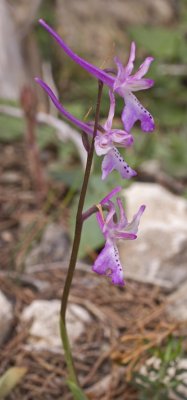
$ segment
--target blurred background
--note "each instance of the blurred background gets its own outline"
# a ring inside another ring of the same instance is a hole
[[[25,122],[21,116],[14,118],[15,110],[6,109],[2,107],[9,104],[24,109],[24,101],[34,102],[34,112],[39,111],[49,113],[57,118],[57,113],[43,92],[34,82],[34,76],[40,76],[54,89],[67,109],[80,119],[94,118],[96,91],[96,81],[70,60],[52,38],[38,23],[38,17],[41,17],[54,27],[72,49],[89,61],[101,67],[114,67],[113,60],[115,54],[119,55],[124,63],[127,62],[131,40],[135,40],[137,45],[136,68],[148,54],[156,58],[150,69],[149,76],[155,80],[155,86],[150,90],[138,93],[138,97],[154,116],[156,123],[156,130],[153,135],[141,134],[138,126],[133,131],[136,137],[134,149],[126,153],[127,162],[139,172],[138,180],[161,181],[174,192],[186,196],[186,178],[187,156],[186,127],[186,78],[187,44],[186,32],[187,10],[186,1],[160,0],[156,2],[148,0],[107,3],[107,10],[105,0],[99,3],[90,1],[72,1],[68,2],[47,0],[43,1],[1,1],[0,25],[1,33],[0,90],[1,106],[0,121],[1,127],[0,140],[2,144],[8,141],[19,141],[23,137]],[[48,121],[47,126],[43,124],[35,127],[37,144],[41,151],[40,155],[43,160],[45,179],[61,181],[75,190],[80,186],[81,174],[78,168],[81,156],[84,163],[85,157],[75,145],[76,139],[68,141],[65,146],[57,137],[54,126],[50,129],[49,125],[54,123]],[[95,180],[102,193],[112,187],[114,178],[110,177],[107,182],[100,184],[100,160],[96,159],[93,183],[96,199],[100,198],[100,193],[96,191]],[[108,112],[108,94],[106,89],[102,103],[101,118],[105,118]],[[20,101],[26,87],[32,87],[34,99]],[[116,122],[119,126],[123,100],[119,98],[117,103]],[[61,139],[69,134],[62,127]],[[120,179],[116,173],[114,183],[120,183]]]
[[[187,217],[186,212],[187,184],[187,95],[187,0],[181,0],[94,0],[31,0],[0,0],[0,239],[0,283],[4,294],[13,307],[9,322],[2,337],[4,348],[1,374],[12,365],[29,365],[31,369],[37,366],[43,390],[40,395],[32,374],[27,373],[20,389],[14,390],[7,398],[11,400],[17,397],[21,399],[58,399],[59,393],[53,386],[53,377],[47,366],[52,363],[57,377],[59,373],[57,366],[62,357],[53,354],[53,362],[45,347],[41,347],[46,364],[42,366],[36,354],[31,362],[31,354],[24,353],[29,334],[25,329],[21,315],[25,307],[40,299],[48,300],[60,297],[73,234],[77,201],[85,162],[85,156],[79,132],[62,119],[40,87],[34,81],[35,76],[42,77],[53,89],[67,109],[78,118],[87,120],[94,119],[97,82],[83,70],[72,62],[38,22],[38,18],[42,18],[52,26],[75,52],[90,62],[102,68],[115,68],[113,58],[117,54],[125,65],[127,60],[131,41],[135,40],[137,47],[135,70],[149,54],[155,58],[147,76],[155,80],[155,86],[147,91],[138,92],[138,98],[155,118],[156,130],[151,134],[142,133],[137,123],[133,130],[135,141],[134,147],[123,154],[126,160],[138,173],[136,182],[123,182],[124,194],[128,211],[132,216],[140,204],[145,203],[150,207],[142,229],[142,239],[135,245],[121,246],[121,257],[127,268],[126,275],[129,280],[128,286],[123,294],[118,288],[109,289],[107,281],[94,278],[91,284],[87,271],[104,243],[94,216],[85,224],[79,257],[81,261],[77,274],[78,287],[74,289],[74,302],[83,305],[80,301],[83,281],[91,302],[96,301],[92,292],[98,293],[97,304],[103,311],[103,315],[95,314],[95,309],[89,311],[98,323],[98,331],[90,330],[98,345],[93,356],[87,356],[88,366],[81,367],[85,387],[92,387],[103,376],[111,378],[108,368],[99,363],[98,374],[89,375],[90,369],[100,358],[99,350],[111,345],[125,330],[131,334],[137,334],[139,327],[133,328],[132,321],[137,318],[136,292],[140,293],[138,314],[143,318],[165,303],[169,296],[180,296],[171,300],[174,304],[167,316],[160,311],[150,325],[142,328],[153,331],[156,336],[142,339],[152,341],[150,347],[154,348],[158,336],[166,349],[160,356],[161,362],[165,362],[165,352],[170,350],[169,364],[180,352],[180,345],[176,350],[172,335],[176,327],[172,320],[187,322],[186,303],[187,271]],[[97,203],[110,190],[122,182],[117,173],[111,174],[105,183],[101,181],[101,160],[95,157],[85,208]],[[124,372],[131,361],[128,371],[132,379],[132,368],[136,363],[136,357],[124,362],[124,340],[110,358],[109,364],[117,362],[120,366],[111,397],[105,397],[98,389],[98,399],[124,399]],[[143,392],[137,392],[136,382],[132,388],[128,383],[129,399],[146,399],[151,395],[153,399],[166,400],[171,398],[167,391],[162,394],[160,375],[157,380],[159,397],[155,397],[143,387]],[[101,111],[101,124],[108,114],[108,93],[106,88],[103,97]],[[123,104],[122,99],[118,98],[114,124],[121,127],[120,117]],[[105,311],[111,317],[109,330],[115,329],[115,335],[105,332]],[[124,310],[118,306],[128,302],[129,322],[122,323]],[[117,300],[110,315],[110,289]],[[185,350],[186,332],[183,324],[183,331],[174,332],[177,338],[185,336],[183,347]],[[17,351],[8,356],[15,340],[19,341]],[[84,330],[82,342],[78,340],[79,347],[89,340]],[[48,387],[43,386],[47,371],[49,375]],[[21,339],[16,338],[21,327],[24,334]],[[48,289],[53,269],[53,288]],[[160,324],[164,317],[168,325],[164,328]],[[145,301],[148,292],[151,298],[147,305]],[[61,393],[67,394],[62,382]],[[118,397],[117,390],[118,385],[122,389]],[[180,311],[176,308],[178,303],[182,304]]]

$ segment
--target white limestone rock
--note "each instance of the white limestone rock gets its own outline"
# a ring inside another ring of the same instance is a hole
[[[125,266],[125,276],[137,280],[160,285],[168,289],[173,289],[187,278],[187,201],[171,193],[158,184],[146,183],[134,183],[131,187],[124,192],[127,213],[129,221],[137,211],[140,205],[145,204],[146,208],[141,220],[138,237],[135,241],[121,242],[119,246],[120,250],[122,264]]]
[[[16,30],[16,27],[11,15],[10,7],[9,6],[7,0],[1,0],[0,3],[0,55],[1,53],[0,62],[0,97],[10,99],[18,99],[21,87],[24,84],[25,74],[21,52],[20,44]]]
[[[47,225],[40,242],[35,245],[28,255],[25,262],[26,267],[31,267],[37,264],[44,264],[52,262],[60,262],[65,261],[69,258],[70,250],[70,242],[67,233],[62,225],[55,223],[51,223]]]
[[[60,304],[60,300],[55,299],[53,300],[37,300],[33,301],[30,305],[23,310],[21,317],[21,322],[31,321],[28,341],[27,345],[28,349],[38,350],[48,350],[54,352],[58,352],[62,351],[60,333],[59,326]],[[78,338],[83,333],[85,328],[87,324],[91,322],[91,317],[89,313],[82,307],[78,305],[74,304],[70,304],[67,309],[67,328],[70,341],[72,346]]]
[[[168,297],[168,303],[167,310],[170,316],[179,321],[187,321],[187,279],[181,286]]]
[[[12,325],[13,317],[13,309],[12,305],[1,291],[0,292],[0,346],[2,345],[10,331]]]

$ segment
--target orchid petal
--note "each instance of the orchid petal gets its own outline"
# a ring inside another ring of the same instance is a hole
[[[103,234],[105,238],[111,241],[110,232],[111,228],[115,227],[114,226],[114,223],[113,218],[116,213],[114,204],[110,201],[107,202],[109,208],[108,213],[105,220],[104,219],[102,213],[99,211],[96,215],[98,223]]]
[[[125,227],[128,223],[125,213],[123,205],[121,200],[118,196],[117,201],[117,202],[119,209],[120,214],[119,218],[119,222],[118,224],[120,228],[121,228]]]
[[[119,231],[115,232],[115,237],[116,241],[118,239],[130,240],[133,240],[137,238],[137,235],[133,234],[134,233],[122,232]]]
[[[105,133],[100,133],[96,135],[95,140],[95,150],[97,155],[99,156],[107,154],[113,147],[113,143],[111,138],[110,135],[104,134]]]
[[[129,59],[127,64],[125,68],[122,63],[118,57],[115,57],[114,60],[117,66],[117,75],[116,79],[114,83],[113,89],[116,90],[116,88],[126,80],[126,79],[131,73],[134,67],[135,53],[135,44],[136,43],[132,42],[131,47]]]
[[[137,80],[138,79],[134,79],[134,75],[133,77],[129,78],[127,83],[125,85],[125,91],[123,88],[124,93],[128,91],[132,91],[132,92],[149,89],[150,88],[154,85],[154,80],[145,78]],[[119,95],[122,91],[122,88],[120,90],[119,88]],[[118,91],[118,90],[116,90],[117,93]]]
[[[137,120],[140,120],[141,124],[141,129],[146,132],[150,132],[154,130],[155,126],[153,118],[150,113],[146,110],[132,93],[128,92],[125,96],[125,102],[126,104],[123,111],[122,116],[122,120],[124,124],[124,128],[128,131],[130,131],[134,124]]]
[[[110,107],[108,117],[106,122],[103,127],[104,129],[104,130],[108,131],[111,130],[112,126],[113,116],[114,118],[115,106],[115,97],[112,91],[112,90],[109,91],[110,103]]]
[[[65,52],[74,62],[78,64],[84,69],[110,87],[113,87],[114,79],[114,77],[109,75],[109,74],[98,68],[89,63],[80,57],[76,54],[67,46],[59,35],[47,24],[44,20],[40,19],[39,22],[54,38],[61,47]]]
[[[127,225],[126,230],[127,231],[130,233],[136,234],[138,232],[138,228],[140,220],[141,217],[146,207],[144,206],[146,205],[142,205],[139,209],[137,213],[134,216],[132,222]]]
[[[152,57],[147,57],[144,61],[140,66],[138,70],[133,76],[133,78],[137,79],[141,79],[148,71],[151,64],[154,60],[154,58]]]
[[[105,246],[98,256],[92,268],[94,272],[98,273],[97,274],[109,276],[111,279],[113,284],[117,285],[124,286],[123,269],[119,259],[119,254],[116,246],[108,242],[106,242]]]
[[[126,76],[125,69],[120,59],[116,56],[114,59],[115,64],[116,62],[117,68],[117,75],[114,82],[113,90],[115,91],[115,90],[118,86],[119,85],[123,83],[123,82],[126,78]]]
[[[103,198],[100,202],[101,205],[105,204],[120,191],[122,190],[122,187],[120,186],[118,186],[112,190],[107,196]]]
[[[133,145],[134,141],[134,140],[133,136],[129,133],[123,130],[117,129],[113,129],[110,133],[110,135],[112,142],[116,144],[116,145],[119,144],[124,147],[129,147]]]
[[[130,54],[128,62],[125,68],[124,67],[126,75],[127,76],[129,76],[131,73],[134,67],[134,63],[135,57],[136,47],[135,42],[132,42],[131,45]]]
[[[113,222],[113,217],[116,213],[116,212],[115,208],[114,203],[113,203],[110,201],[108,201],[109,207],[109,211],[105,220],[105,224],[107,227],[108,223],[109,225],[112,220]]]
[[[115,129],[110,130],[112,131],[102,133],[98,131],[96,136],[95,139],[95,150],[97,155],[99,156],[107,154],[109,151],[113,149],[116,144],[116,146],[127,147],[125,148],[132,146],[134,139],[132,135],[128,133],[123,130]]]
[[[103,216],[99,210],[96,214],[97,221],[99,226],[101,230],[102,232],[103,230],[103,229],[105,222],[103,218]]]
[[[123,179],[129,179],[132,177],[136,175],[136,173],[123,159],[120,154],[118,150],[114,147],[113,149],[106,154],[103,160],[102,165],[102,179],[104,180],[114,169],[118,171]]]

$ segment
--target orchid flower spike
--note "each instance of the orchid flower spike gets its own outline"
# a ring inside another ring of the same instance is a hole
[[[119,198],[116,199],[118,210],[119,208],[119,217],[117,220],[116,205],[110,199],[118,192],[122,189],[118,186],[104,198],[100,203],[98,208],[99,210],[96,215],[99,226],[102,232],[105,239],[105,246],[96,259],[92,269],[95,272],[101,275],[105,275],[110,277],[113,284],[117,285],[124,286],[124,279],[123,268],[120,261],[119,254],[117,246],[119,240],[133,240],[137,238],[138,228],[141,216],[146,208],[143,204],[138,211],[134,216],[131,222],[128,222],[125,213],[121,199]],[[108,211],[106,217],[104,218],[102,210],[102,205],[108,206]]]
[[[133,143],[133,136],[129,133],[123,130],[117,129],[112,129],[112,123],[114,115],[115,107],[115,99],[114,94],[110,90],[110,107],[108,116],[107,120],[103,126],[98,128],[97,133],[95,139],[95,150],[97,155],[100,156],[104,155],[102,166],[102,179],[105,179],[114,169],[118,171],[123,179],[129,179],[137,174],[125,161],[124,161],[119,152],[116,146],[125,147],[125,148],[130,147]],[[86,123],[76,118],[71,114],[64,108],[48,85],[38,78],[35,78],[36,82],[45,90],[60,113],[68,119],[72,123],[88,135],[93,136],[94,128],[92,124]]]
[[[141,129],[146,132],[150,132],[154,130],[155,126],[153,118],[149,112],[143,107],[132,92],[147,89],[153,86],[154,82],[152,79],[147,79],[143,78],[153,60],[153,57],[147,57],[134,75],[131,75],[134,66],[135,54],[135,43],[132,41],[129,59],[127,65],[124,67],[121,62],[117,57],[114,60],[117,66],[117,75],[112,75],[101,69],[87,62],[72,51],[65,43],[62,39],[44,20],[40,19],[39,22],[54,38],[69,57],[92,75],[103,82],[104,84],[124,98],[125,106],[122,113],[122,119],[125,130],[129,132],[135,123],[135,122],[139,120],[141,124]]]

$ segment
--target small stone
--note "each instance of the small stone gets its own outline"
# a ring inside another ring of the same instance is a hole
[[[145,204],[146,208],[140,222],[138,237],[135,241],[121,242],[119,246],[122,264],[125,265],[125,273],[126,277],[148,283],[157,284],[167,289],[174,289],[187,278],[187,201],[171,193],[158,184],[146,183],[135,183],[128,189],[124,193],[126,201],[126,207],[129,220],[131,219],[132,215],[136,213],[141,204]]]
[[[4,172],[1,177],[0,182],[3,184],[21,184],[22,180],[21,174],[17,172],[7,171],[8,172]]]
[[[187,321],[187,281],[183,284],[174,292],[168,297],[168,304],[167,310],[170,316],[179,321]]]
[[[31,267],[37,264],[44,264],[52,262],[60,262],[65,261],[69,258],[70,250],[70,242],[67,234],[63,226],[59,224],[55,223],[50,223],[46,228],[41,239],[40,243],[35,246],[28,255],[25,262],[27,267]]]
[[[4,294],[0,291],[0,346],[2,345],[10,331],[12,325],[13,317],[13,309],[12,305],[7,299]]]
[[[1,237],[4,242],[9,242],[10,243],[13,239],[13,234],[12,236],[11,232],[7,231],[4,231],[1,233]]]
[[[62,351],[62,347],[61,342],[59,326],[60,308],[61,303],[60,300],[55,299],[50,301],[44,300],[37,300],[33,301],[30,305],[23,310],[21,317],[22,322],[28,321],[32,321],[30,328],[28,342],[28,348],[34,350],[42,350],[46,349],[53,352],[58,352]],[[85,330],[87,324],[91,323],[91,318],[89,313],[82,307],[78,305],[74,304],[69,304],[67,310],[67,328],[69,339],[72,346],[75,342]]]

